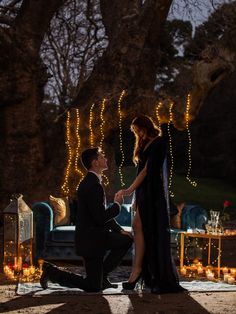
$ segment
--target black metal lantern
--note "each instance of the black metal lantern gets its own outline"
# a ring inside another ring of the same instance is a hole
[[[10,276],[14,276],[14,272],[21,272],[23,264],[28,266],[32,265],[32,254],[33,232],[33,213],[27,204],[23,201],[23,195],[17,195],[12,198],[9,205],[5,208],[3,212],[4,234],[4,261],[3,259],[4,272]]]

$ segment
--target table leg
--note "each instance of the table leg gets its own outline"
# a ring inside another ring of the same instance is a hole
[[[211,238],[209,238],[208,249],[208,265],[210,265],[211,259]]]
[[[184,235],[182,232],[180,235],[181,239],[180,237],[180,270],[181,270],[184,264]]]
[[[219,238],[218,249],[218,278],[220,278],[220,274],[221,262],[221,238]]]

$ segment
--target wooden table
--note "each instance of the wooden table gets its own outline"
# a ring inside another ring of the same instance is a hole
[[[185,237],[200,238],[208,239],[208,265],[210,265],[211,261],[211,243],[212,239],[218,240],[218,257],[217,272],[218,278],[220,277],[221,263],[221,255],[222,239],[236,238],[236,234],[212,234],[204,233],[206,234],[197,233],[181,232],[180,239],[180,270],[184,265],[184,255]]]

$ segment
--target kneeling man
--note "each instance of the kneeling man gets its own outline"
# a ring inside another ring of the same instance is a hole
[[[86,278],[83,278],[81,275],[61,270],[53,264],[45,262],[43,266],[43,273],[40,280],[41,285],[45,290],[48,286],[48,280],[55,282],[63,286],[82,289],[88,292],[97,292],[109,288],[116,288],[118,285],[111,284],[108,278],[108,274],[116,268],[132,244],[132,237],[131,233],[124,231],[119,224],[115,221],[114,217],[118,215],[120,211],[120,207],[123,202],[123,197],[115,194],[114,202],[110,207],[106,208],[106,197],[101,182],[101,176],[103,171],[107,169],[107,159],[98,147],[88,149],[83,152],[81,156],[82,163],[88,172],[80,184],[77,191],[78,203],[78,208],[75,238],[76,251],[78,255],[83,257],[86,271]]]

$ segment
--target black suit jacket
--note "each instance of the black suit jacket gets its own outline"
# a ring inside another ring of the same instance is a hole
[[[110,231],[120,232],[122,228],[113,218],[119,214],[120,210],[120,206],[115,203],[106,209],[105,204],[105,194],[102,186],[99,181],[98,177],[93,172],[88,172],[87,174],[80,184],[77,191],[78,203],[76,228],[75,237],[76,253],[81,256],[86,257],[97,257],[105,254],[105,245],[106,233]]]

